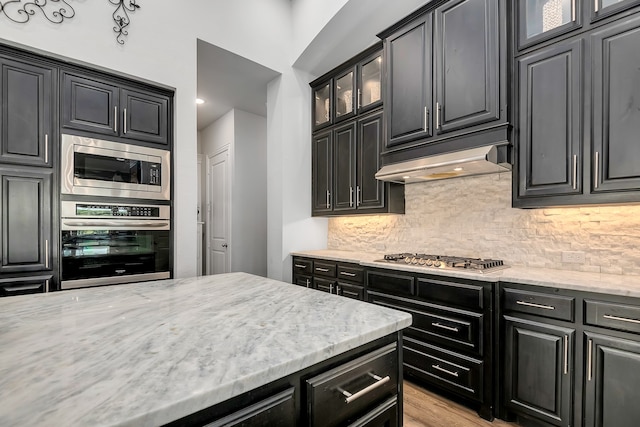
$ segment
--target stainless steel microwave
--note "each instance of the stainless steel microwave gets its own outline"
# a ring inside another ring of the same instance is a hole
[[[170,200],[170,151],[72,135],[63,134],[61,144],[61,160],[62,168],[61,191],[64,194],[121,197],[163,200]]]

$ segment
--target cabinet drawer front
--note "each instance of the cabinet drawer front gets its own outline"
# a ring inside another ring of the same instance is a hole
[[[214,422],[205,425],[205,427],[226,427],[259,426],[287,427],[295,425],[295,387],[291,388],[251,405]]]
[[[483,310],[483,287],[479,285],[470,285],[447,282],[440,280],[419,278],[417,286],[417,296],[430,302],[438,303],[450,306],[457,306],[467,308],[474,310]]]
[[[575,298],[571,297],[511,289],[504,289],[504,307],[505,311],[512,311],[531,314],[539,316],[569,321],[574,321],[574,312]]]
[[[313,261],[309,259],[293,258],[293,274],[296,275],[298,274],[303,275],[313,275]]]
[[[313,274],[316,276],[321,276],[335,278],[336,276],[336,264],[334,263],[315,261],[314,264]]]
[[[318,290],[330,293],[335,293],[336,283],[335,281],[331,280],[324,279],[318,278],[314,278],[313,281],[313,287]]]
[[[585,300],[585,324],[635,333],[640,334],[640,306],[635,306],[605,302]]]
[[[352,285],[347,283],[339,282],[337,284],[339,294],[346,297],[359,300],[364,300],[364,289],[362,286]]]
[[[483,315],[459,310],[450,310],[440,307],[371,292],[368,296],[368,301],[376,304],[410,313],[413,318],[412,325],[403,331],[405,336],[414,338],[419,340],[479,356],[483,353],[481,336],[483,328]]]
[[[413,276],[397,274],[376,272],[367,272],[367,288],[370,290],[377,290],[394,295],[407,296],[411,296],[415,295],[415,280]]]
[[[410,338],[405,337],[403,341],[403,357],[404,367],[407,372],[459,394],[477,400],[482,400],[483,368],[483,362],[453,354]]]
[[[352,421],[368,409],[384,399],[388,399],[396,394],[398,382],[398,355],[395,342],[354,360],[312,378],[306,381],[310,426],[317,427],[329,427],[346,424],[347,421]]]
[[[53,276],[49,275],[44,276],[23,278],[9,278],[0,280],[0,297],[5,296],[12,296],[48,292]]]
[[[362,284],[364,280],[364,272],[363,268],[357,266],[343,265],[337,265],[337,275],[338,279],[352,282]]]
[[[309,276],[299,276],[295,275],[293,279],[293,284],[294,284],[308,288],[312,288],[313,286],[313,279]]]

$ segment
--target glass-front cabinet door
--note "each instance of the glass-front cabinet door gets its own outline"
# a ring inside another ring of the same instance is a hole
[[[640,5],[640,0],[591,0],[591,21],[593,22],[615,14],[633,6]]]
[[[355,115],[355,69],[352,69],[347,72],[335,78],[335,120],[339,121]]]
[[[331,110],[332,106],[331,85],[331,81],[327,81],[327,82],[315,87],[313,91],[314,99],[313,107],[314,129],[318,129],[330,124],[332,121]]]
[[[576,0],[520,0],[516,2],[518,10],[518,44],[520,49],[524,48],[539,42],[573,30],[581,26],[580,17],[580,1]]]
[[[361,62],[358,67],[358,112],[365,111],[374,108],[382,103],[382,52],[378,52]]]

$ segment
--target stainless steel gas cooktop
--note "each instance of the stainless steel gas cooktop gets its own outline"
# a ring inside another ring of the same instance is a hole
[[[412,265],[428,268],[434,268],[454,270],[461,270],[479,273],[488,273],[500,270],[509,267],[499,260],[476,258],[469,258],[452,256],[409,253],[401,253],[397,254],[390,254],[384,255],[384,259],[376,261],[382,262]]]

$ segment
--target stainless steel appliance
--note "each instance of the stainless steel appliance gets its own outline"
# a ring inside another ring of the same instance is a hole
[[[65,289],[163,279],[170,278],[170,207],[166,205],[151,205],[74,201],[61,201],[61,288]]]
[[[63,134],[61,145],[62,156],[61,161],[62,170],[61,191],[64,194],[120,197],[165,200],[170,200],[170,151],[71,135]]]
[[[507,268],[509,267],[504,264],[502,260],[458,257],[453,256],[435,255],[411,253],[401,253],[397,254],[392,254],[384,255],[384,259],[376,261],[380,262],[413,265],[429,268],[456,270],[462,270],[480,273],[488,273]]]

